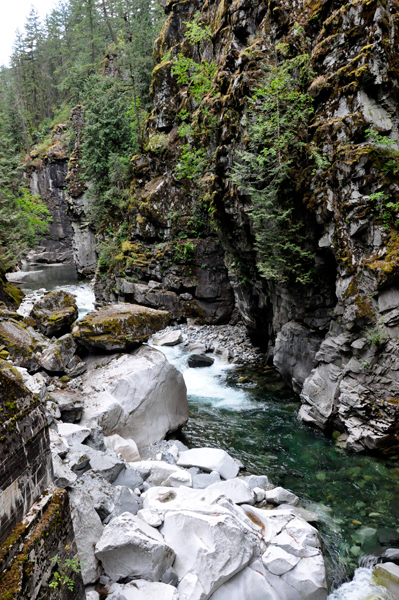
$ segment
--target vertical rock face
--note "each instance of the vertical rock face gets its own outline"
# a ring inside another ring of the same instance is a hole
[[[84,276],[88,276],[93,275],[96,269],[97,261],[97,256],[95,246],[95,233],[90,224],[89,213],[92,202],[87,193],[87,186],[81,179],[82,170],[80,165],[81,155],[81,150],[80,145],[82,132],[84,127],[83,114],[83,107],[77,105],[71,112],[71,120],[75,135],[75,146],[70,158],[68,166],[68,173],[66,178],[68,185],[68,212],[73,230],[73,254],[78,273]]]
[[[62,562],[76,555],[67,494],[52,485],[53,472],[46,418],[41,400],[26,389],[18,370],[2,359],[0,365],[0,599],[5,600],[22,600],[26,598],[51,598],[55,600],[81,600],[84,596],[83,583],[79,574],[69,573],[74,582],[73,592],[59,588],[54,589],[49,588],[56,565],[50,561],[57,554]]]
[[[39,195],[45,202],[50,212],[52,221],[49,225],[49,231],[40,243],[39,249],[31,253],[32,260],[45,263],[56,262],[72,262],[72,242],[73,232],[70,221],[67,215],[66,192],[67,158],[67,151],[65,145],[65,133],[66,125],[60,124],[54,129],[52,137],[53,145],[43,153],[33,151],[32,156],[35,160],[35,166],[30,174],[30,187],[32,194]]]
[[[297,392],[302,392],[303,407],[299,416],[313,425],[345,431],[347,447],[357,451],[365,448],[385,450],[397,446],[399,435],[398,373],[399,365],[399,297],[398,284],[399,260],[396,206],[399,190],[396,173],[398,126],[398,5],[377,0],[323,3],[308,0],[303,4],[275,0],[271,3],[226,0],[222,2],[195,0],[183,3],[170,0],[165,4],[166,23],[154,49],[159,64],[154,71],[152,87],[154,106],[149,125],[149,142],[144,155],[133,158],[133,199],[130,216],[133,248],[120,255],[125,272],[147,287],[126,284],[116,265],[108,284],[100,286],[106,293],[131,294],[135,301],[148,302],[150,278],[162,284],[162,289],[172,290],[172,278],[156,276],[156,266],[170,250],[168,246],[179,232],[185,232],[193,214],[203,219],[203,196],[192,179],[177,176],[185,141],[177,134],[184,111],[201,119],[206,109],[216,123],[206,139],[207,182],[206,197],[212,199],[212,208],[237,307],[254,340],[274,355],[275,364]],[[309,158],[292,174],[296,188],[292,201],[306,228],[306,243],[316,257],[317,274],[312,284],[277,283],[259,275],[253,225],[248,215],[250,201],[228,178],[238,150],[246,147],[246,129],[247,97],[262,78],[265,68],[303,53],[309,54],[313,80],[306,91],[313,99],[314,113],[306,136],[328,162],[318,167]],[[197,104],[186,85],[180,85],[171,71],[179,52],[199,63],[204,60],[216,63],[212,91]],[[186,24],[199,11],[202,24],[210,26],[212,37],[200,44],[185,40]],[[190,263],[184,255],[177,268],[184,271]],[[380,135],[389,136],[392,145],[381,143]]]
[[[9,535],[15,526],[46,489],[52,480],[52,471],[48,432],[44,410],[38,398],[29,393],[24,386],[19,372],[5,361],[0,360],[0,395],[1,401],[0,432],[0,542],[4,541]]]

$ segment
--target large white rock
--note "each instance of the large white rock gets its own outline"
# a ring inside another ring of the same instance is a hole
[[[295,567],[301,559],[300,558],[289,553],[285,550],[277,546],[270,545],[262,557],[262,561],[266,568],[272,573],[276,575],[281,575],[285,573]]]
[[[297,506],[300,500],[297,496],[288,490],[281,487],[276,487],[271,490],[266,490],[266,500],[271,503],[279,505],[280,504],[290,504],[293,506]]]
[[[205,471],[209,472],[217,470],[223,479],[232,479],[236,477],[239,471],[239,467],[231,456],[226,452],[224,450],[212,448],[195,448],[184,452],[181,451],[177,464],[183,467],[198,467]]]
[[[70,490],[69,499],[73,526],[77,548],[80,556],[82,567],[82,577],[85,585],[96,582],[100,574],[100,565],[94,553],[94,548],[97,541],[101,538],[103,531],[103,527],[100,518],[95,510],[89,494],[82,489],[77,488]]]
[[[137,445],[132,439],[125,439],[117,434],[112,435],[104,437],[104,440],[106,447],[122,457],[125,461],[129,462],[133,462],[140,461],[140,455],[138,450]]]
[[[212,493],[216,493],[225,495],[237,504],[253,504],[255,501],[255,493],[246,482],[239,478],[232,479],[215,483],[207,487],[207,494]]]
[[[173,487],[182,487],[180,486],[192,487],[192,476],[188,471],[181,469],[180,472],[175,472],[170,475],[162,485]]]
[[[211,600],[290,600],[289,597],[282,599],[278,596],[264,576],[263,571],[264,569],[259,559],[249,566],[245,568],[224,584],[211,596]]]
[[[140,461],[132,465],[138,472],[145,471],[150,471],[150,474],[146,480],[156,486],[160,486],[165,481],[172,475],[176,474],[182,474],[187,472],[183,469],[164,461]]]
[[[89,436],[91,432],[90,428],[78,425],[71,423],[66,423],[58,422],[58,432],[62,438],[63,438],[69,446],[80,444]]]
[[[137,578],[144,578],[150,581],[159,581],[166,569],[172,565],[176,555],[157,530],[149,526],[141,519],[129,513],[124,513],[114,519],[105,527],[102,537],[96,544],[95,555],[102,563],[105,573],[115,582],[126,577]]]
[[[163,353],[151,347],[144,346],[132,354],[126,354],[112,360],[106,365],[100,368],[90,370],[83,376],[84,386],[83,394],[85,403],[82,424],[101,426],[105,435],[118,434],[124,438],[135,440],[139,449],[163,439],[167,433],[173,432],[186,423],[188,416],[188,405],[186,388],[182,374],[168,362]]]
[[[152,343],[157,346],[173,346],[179,344],[183,341],[182,334],[181,330],[175,330],[167,332],[162,333],[162,332],[155,334],[152,340]]]
[[[165,541],[177,553],[173,567],[181,581],[178,588],[180,600],[205,600],[221,585],[257,557],[263,553],[265,546],[261,539],[261,528],[256,528],[241,509],[219,493],[182,487],[178,488],[151,488],[145,493],[144,507],[154,511],[163,516],[164,521],[160,528]]]
[[[118,584],[116,583],[111,586],[109,595],[107,596],[108,600],[179,600],[178,592],[175,587],[162,583],[154,582],[150,582],[143,580],[136,580],[127,584]]]

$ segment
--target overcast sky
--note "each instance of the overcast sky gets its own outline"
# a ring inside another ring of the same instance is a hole
[[[51,9],[57,3],[53,0],[19,0],[1,0],[0,35],[0,64],[8,64],[9,58],[11,54],[15,37],[15,33],[18,28],[22,30],[25,20],[28,15],[32,4],[36,8],[42,19]]]

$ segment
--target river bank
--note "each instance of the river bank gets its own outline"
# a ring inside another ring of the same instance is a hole
[[[205,350],[215,349],[216,341],[219,346],[227,332],[226,328],[183,328],[182,335],[187,337],[182,345],[162,348],[169,361],[182,372],[187,386],[191,418],[183,429],[183,441],[190,447],[209,446],[222,448],[244,463],[248,473],[267,474],[273,483],[290,489],[300,497],[308,509],[318,512],[320,521],[318,525],[322,534],[330,587],[335,587],[348,577],[357,565],[360,556],[395,544],[397,517],[395,512],[397,488],[397,461],[384,462],[378,459],[362,455],[350,456],[322,434],[297,421],[298,399],[269,368],[237,367],[226,361],[225,348],[217,349],[214,365],[206,369],[189,369],[187,363],[190,344],[205,343]],[[86,289],[77,285],[78,303],[79,293],[86,294]],[[363,588],[359,587],[359,595],[353,598],[362,598]]]

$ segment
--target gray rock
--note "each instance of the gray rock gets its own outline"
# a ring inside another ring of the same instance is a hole
[[[137,488],[141,490],[143,489],[143,483],[144,479],[150,475],[150,470],[142,469],[139,474],[135,469],[131,468],[125,468],[120,472],[116,478],[113,483],[114,486],[120,485],[125,486],[134,491]]]
[[[224,450],[212,448],[195,448],[181,453],[180,454],[177,465],[185,467],[197,466],[198,467],[205,471],[211,472],[216,470],[225,479],[231,479],[237,476],[239,468],[231,456],[226,452]]]
[[[150,581],[159,581],[167,569],[172,565],[175,558],[175,553],[165,542],[158,530],[149,526],[142,520],[128,513],[125,513],[114,519],[105,527],[102,537],[96,544],[95,555],[102,563],[105,573],[114,581],[119,581],[127,577],[132,578],[144,578]]]
[[[73,391],[62,390],[49,393],[49,399],[57,404],[61,415],[61,420],[65,423],[77,423],[81,420],[84,403],[81,394]]]
[[[295,506],[299,504],[299,500],[298,496],[287,490],[281,487],[276,487],[271,490],[266,491],[266,498],[267,502],[274,504],[289,504]]]
[[[74,488],[69,492],[69,499],[73,526],[77,548],[82,557],[82,577],[85,584],[95,583],[100,574],[100,566],[98,560],[95,556],[94,549],[96,542],[102,537],[103,529],[100,518],[95,510],[91,499],[88,493],[82,489]]]
[[[193,488],[197,490],[202,490],[206,488],[214,483],[221,481],[219,473],[216,471],[211,471],[211,473],[202,473],[192,476],[193,482]]]
[[[188,366],[191,368],[200,368],[209,367],[213,365],[215,359],[211,357],[204,354],[193,354],[189,356],[188,361]]]
[[[63,489],[69,487],[74,484],[78,476],[72,471],[68,465],[63,462],[61,458],[57,455],[53,456],[53,464],[54,478],[54,482],[56,486]]]
[[[153,337],[152,343],[156,346],[174,346],[182,342],[182,334],[180,330],[174,330],[167,332],[163,333],[161,332],[157,334]]]
[[[114,507],[112,511],[103,521],[107,524],[117,517],[124,513],[128,513],[136,515],[142,507],[142,503],[139,497],[130,489],[124,486],[117,486],[114,493],[113,500]]]

